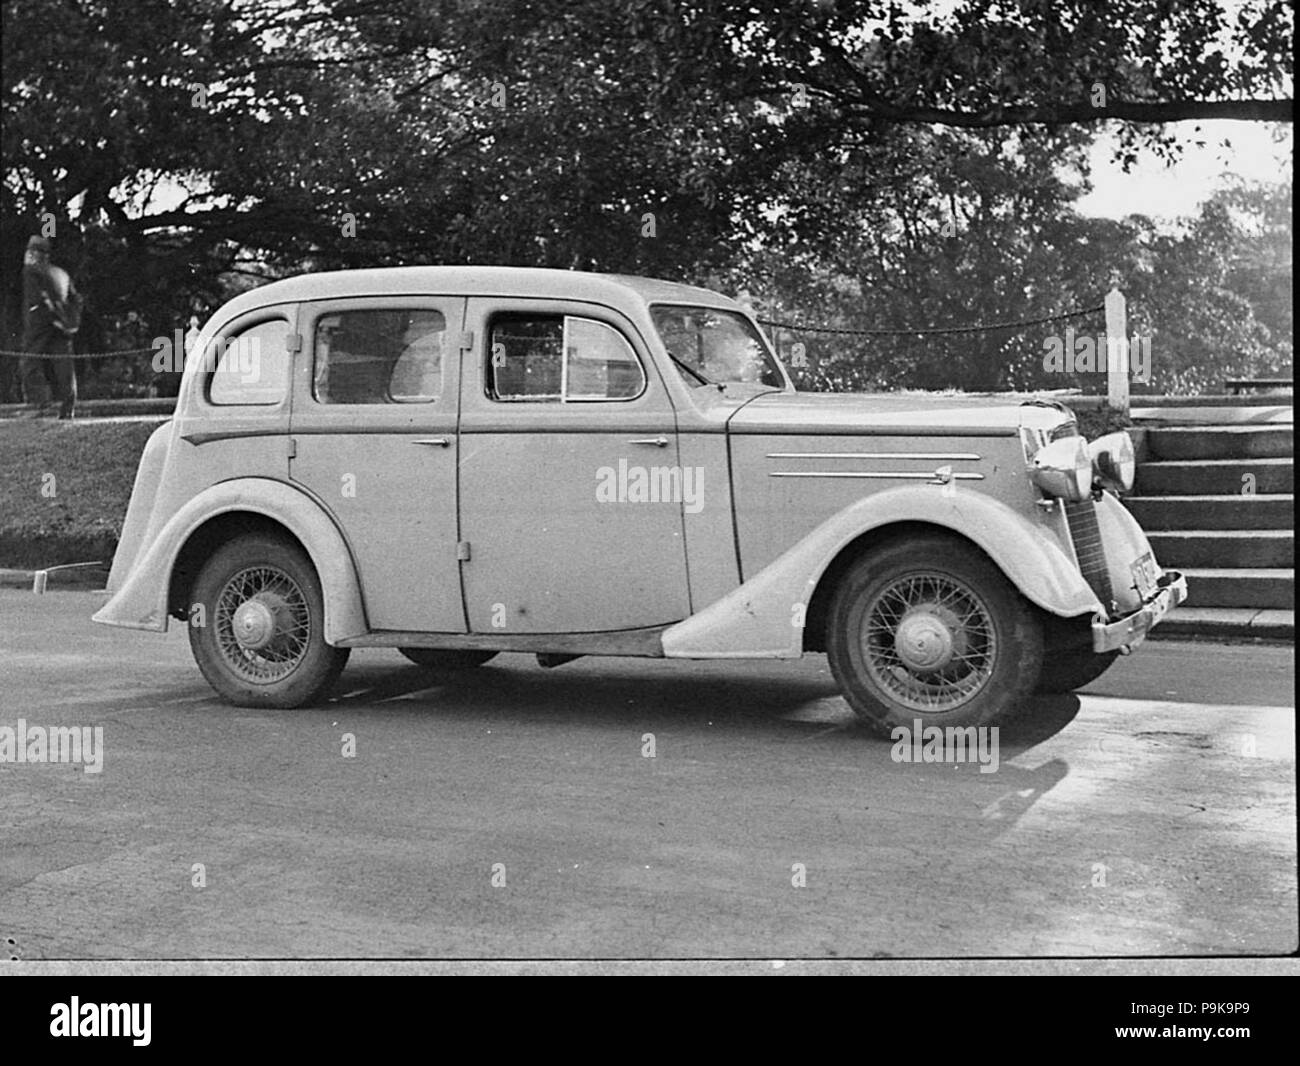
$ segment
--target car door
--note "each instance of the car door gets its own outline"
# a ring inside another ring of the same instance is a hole
[[[671,623],[689,615],[682,515],[697,487],[681,480],[674,409],[636,329],[618,314],[589,304],[537,300],[469,299],[466,319],[473,347],[462,356],[460,506],[467,559],[461,564],[466,606],[471,632],[564,633],[634,629]]]
[[[369,625],[372,630],[464,633],[466,628],[457,558],[458,537],[456,503],[458,349],[465,299],[420,296],[317,301],[301,304],[298,327],[304,354],[298,361],[290,423],[290,478],[311,491],[334,516],[349,543],[357,566]]]

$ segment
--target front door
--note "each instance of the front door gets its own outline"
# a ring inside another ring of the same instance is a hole
[[[682,484],[674,413],[662,383],[635,329],[619,316],[588,305],[538,300],[470,299],[465,322],[474,346],[463,354],[460,474],[462,537],[468,544],[462,574],[469,627],[475,633],[568,633],[632,629],[672,623],[689,615],[682,513],[694,500],[694,477]]]
[[[290,478],[314,493],[337,521],[355,556],[370,629],[462,633],[466,630],[458,570],[456,492],[458,446],[456,418],[460,337],[465,304],[464,298],[388,297],[310,302],[300,305],[298,328],[302,342],[290,419]]]

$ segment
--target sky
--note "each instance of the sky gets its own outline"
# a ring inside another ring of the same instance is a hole
[[[1115,141],[1110,133],[1098,137],[1091,149],[1093,191],[1077,202],[1079,213],[1091,217],[1122,218],[1130,214],[1143,214],[1156,219],[1169,220],[1195,214],[1200,204],[1212,194],[1225,172],[1256,181],[1275,182],[1291,169],[1292,134],[1281,144],[1272,143],[1271,127],[1261,123],[1219,120],[1172,124],[1187,143],[1181,160],[1171,167],[1145,153],[1127,175],[1112,157]],[[1198,148],[1191,142],[1205,140],[1205,148]],[[1230,142],[1230,149],[1220,146],[1225,139]],[[1193,132],[1199,124],[1201,133]]]

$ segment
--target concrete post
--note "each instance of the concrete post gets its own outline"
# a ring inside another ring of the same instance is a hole
[[[1130,406],[1130,355],[1128,348],[1126,317],[1126,300],[1123,294],[1116,286],[1107,293],[1104,303],[1107,345],[1107,403],[1110,408],[1127,416]]]

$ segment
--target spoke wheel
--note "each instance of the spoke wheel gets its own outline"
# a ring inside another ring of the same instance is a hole
[[[226,582],[218,598],[212,623],[216,628],[217,644],[229,669],[251,683],[266,684],[285,679],[300,665],[306,654],[311,636],[311,617],[303,591],[289,574],[276,567],[258,566],[239,571]]]
[[[314,701],[335,680],[348,659],[348,650],[331,647],[325,642],[323,596],[315,569],[299,549],[273,537],[247,534],[223,546],[203,565],[193,588],[192,603],[201,610],[191,609],[189,633],[193,654],[206,679],[226,701],[245,706],[296,707]]]
[[[965,541],[939,534],[924,534],[887,543],[859,559],[844,574],[828,615],[827,652],[832,671],[853,710],[868,723],[884,731],[922,719],[929,723],[959,726],[987,724],[1009,715],[1027,699],[1037,683],[1043,655],[1042,629],[1036,614],[988,558]]]
[[[997,639],[990,609],[967,584],[949,575],[929,570],[900,577],[883,588],[865,608],[862,635],[864,660],[874,679],[904,706],[919,711],[947,710],[965,703],[988,683],[997,651]]]

